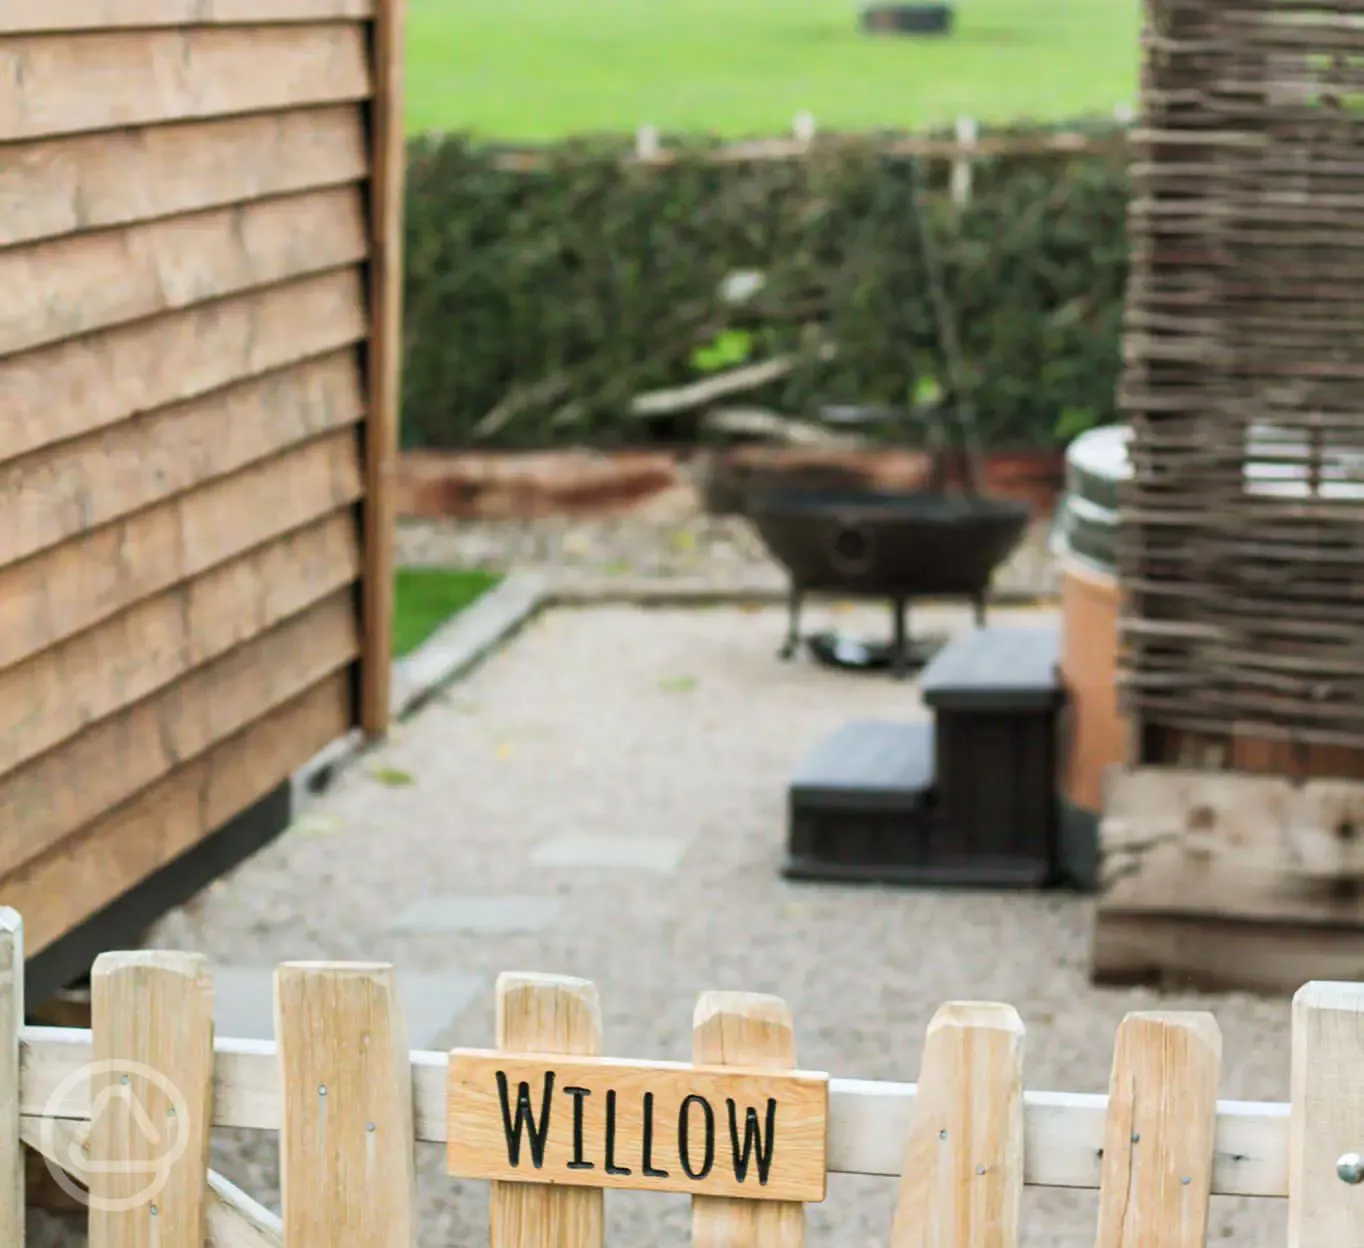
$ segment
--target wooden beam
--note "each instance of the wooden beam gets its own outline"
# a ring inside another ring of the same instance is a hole
[[[160,690],[338,590],[349,591],[351,567],[344,561],[294,567],[276,548],[227,565],[145,602],[101,625],[0,674],[0,776]]]
[[[0,359],[0,463],[116,424],[131,417],[206,394],[227,384],[358,343],[366,334],[366,300],[359,267],[348,267],[297,279]]]
[[[27,921],[30,949],[41,950],[145,878],[194,847],[241,811],[274,789],[311,756],[350,729],[353,719],[348,674],[340,673],[174,772],[136,798],[17,872],[5,881],[5,894],[21,912],[33,916]]]
[[[37,35],[0,42],[0,133],[9,142],[176,121],[365,99],[371,87],[363,27],[357,24],[319,25],[98,31],[94,33]],[[117,83],[117,90],[91,90],[90,82]]]
[[[362,418],[363,400],[354,350],[343,350],[235,384],[206,396],[137,417],[83,439],[65,443],[0,467],[0,498],[6,499],[6,525],[0,536],[0,564],[14,562],[271,457],[324,434],[355,425]]]
[[[370,112],[371,166],[369,240],[371,333],[368,350],[369,411],[364,428],[365,463],[364,538],[365,571],[362,586],[363,646],[360,679],[360,723],[371,737],[385,732],[389,721],[391,676],[396,466],[401,403],[402,331],[403,214],[406,143],[403,122],[404,0],[378,0],[371,43],[375,89]]]
[[[156,594],[202,574],[294,530],[309,525],[358,499],[361,490],[359,461],[353,433],[345,429],[51,549],[39,558],[0,568],[0,602],[5,603],[0,641],[0,665],[8,666],[69,639]]]
[[[11,147],[0,170],[0,202],[6,202],[6,214],[0,221],[0,246],[30,243],[81,231],[114,227],[261,198],[359,181],[368,171],[361,111],[354,103],[337,106],[51,139]]]
[[[18,1248],[25,1243],[25,1165],[21,1143],[20,1105],[21,1093],[21,1034],[24,1018],[24,973],[25,939],[23,921],[18,911],[0,907],[0,1047],[0,1120],[0,1244]]]
[[[364,19],[372,13],[374,0],[11,0],[0,14],[0,34],[90,30],[99,31],[114,28],[150,28],[187,25],[311,22]]]
[[[1025,1183],[1034,1186],[1085,1189],[1099,1189],[1108,1102],[1107,1095],[1033,1090],[1024,1092]],[[901,1174],[918,1091],[915,1084],[831,1079],[828,1166],[831,1172],[893,1177]],[[1288,1194],[1290,1109],[1287,1103],[1220,1101],[1217,1106],[1211,1191],[1216,1195],[1284,1197]],[[78,1074],[91,1060],[89,1033],[27,1027],[23,1034],[20,1112],[26,1117],[49,1113],[76,1120],[89,1119],[90,1097]],[[221,1038],[216,1042],[214,1126],[270,1131],[280,1129],[282,1113],[274,1043]],[[414,1132],[418,1141],[447,1142],[448,1053],[412,1053]]]
[[[0,780],[0,825],[10,830],[0,845],[0,878],[48,850],[183,765],[353,662],[358,652],[358,629],[350,592],[333,595],[234,649],[123,713],[112,716]],[[33,1012],[34,1021],[53,1026],[89,1027],[88,1001],[81,1021],[73,1004],[63,1016]],[[352,564],[356,553],[350,516],[335,517],[350,531],[349,549]]]
[[[0,252],[0,288],[9,290],[12,297],[0,305],[0,354],[10,354],[307,274],[358,262],[366,256],[362,200],[357,188],[341,187],[172,218]]]

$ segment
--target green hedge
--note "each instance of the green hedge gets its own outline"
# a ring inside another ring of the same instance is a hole
[[[912,165],[871,136],[799,159],[715,163],[698,146],[667,167],[642,167],[622,161],[620,142],[575,143],[545,150],[534,171],[512,171],[495,150],[451,135],[413,141],[410,153],[406,253],[405,443],[416,447],[637,445],[660,433],[627,410],[634,394],[693,382],[708,369],[795,351],[802,363],[782,381],[741,399],[808,416],[827,403],[903,404],[945,384],[914,215]],[[929,166],[933,220],[985,437],[994,446],[1048,446],[1087,425],[1114,419],[1125,251],[1126,169],[1119,156],[997,158],[977,165],[971,203],[958,212],[942,193],[945,165]],[[724,278],[735,270],[761,270],[766,283],[747,304],[731,307],[719,293]],[[661,431],[679,437],[695,436],[686,420]]]

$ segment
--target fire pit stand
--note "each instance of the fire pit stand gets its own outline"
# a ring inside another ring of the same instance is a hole
[[[892,633],[890,643],[857,641],[829,632],[815,633],[803,639],[800,630],[800,617],[807,592],[793,584],[788,599],[788,631],[778,657],[787,662],[795,658],[804,639],[817,661],[829,666],[874,670],[888,668],[895,678],[902,679],[926,666],[943,647],[947,638],[934,635],[915,638],[911,636],[909,627],[910,597],[898,596],[890,598]],[[986,599],[982,593],[971,597],[976,627],[983,627],[986,621]]]
[[[1032,512],[1026,504],[981,495],[983,448],[970,401],[969,383],[922,194],[922,176],[917,159],[913,166],[914,210],[953,410],[963,435],[966,473],[961,493],[946,492],[945,451],[949,438],[946,411],[934,407],[928,430],[935,471],[928,490],[914,492],[786,490],[752,494],[744,509],[769,552],[790,575],[787,637],[778,655],[791,660],[801,646],[800,616],[805,596],[814,593],[888,601],[892,611],[891,642],[867,645],[824,633],[808,639],[814,658],[837,667],[888,668],[902,678],[931,658],[938,648],[931,640],[915,641],[909,635],[908,606],[915,598],[964,598],[972,603],[978,628],[985,623],[986,600],[992,575],[1022,541]],[[866,409],[824,409],[826,422],[867,423]]]

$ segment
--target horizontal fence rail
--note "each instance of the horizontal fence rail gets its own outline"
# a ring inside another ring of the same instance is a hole
[[[642,133],[632,148],[621,147],[621,161],[646,166],[667,166],[691,156],[713,164],[733,164],[756,161],[788,161],[848,148],[866,150],[869,146],[884,156],[967,163],[988,159],[1017,159],[1040,156],[1078,156],[1125,152],[1131,136],[1127,126],[1116,122],[1111,130],[1092,132],[1063,130],[975,135],[966,127],[949,136],[919,135],[889,136],[879,141],[863,135],[820,134],[808,137],[777,137],[731,142],[691,149],[663,144],[651,132],[646,140]],[[552,152],[541,146],[509,147],[499,144],[495,163],[504,170],[530,172],[547,167],[555,161]]]
[[[415,1142],[443,1143],[449,1180],[489,1180],[490,1248],[605,1248],[605,1188],[689,1194],[694,1248],[803,1248],[805,1205],[826,1199],[828,1172],[898,1177],[891,1248],[1016,1247],[1024,1185],[1098,1189],[1098,1244],[1205,1245],[1212,1194],[1287,1198],[1293,1248],[1344,1248],[1364,1225],[1364,1164],[1357,1157],[1364,1088],[1356,1074],[1364,1057],[1364,985],[1309,983],[1293,999],[1292,1104],[1217,1101],[1223,1038],[1210,1012],[1131,1012],[1117,1028],[1108,1096],[1024,1090],[1024,1023],[1012,1005],[968,1001],[943,1004],[929,1022],[917,1084],[832,1078],[798,1067],[793,1018],[780,998],[745,992],[703,992],[695,1005],[690,1063],[605,1057],[598,992],[590,980],[506,973],[497,982],[494,1049],[410,1051],[393,967],[383,963],[284,963],[275,970],[275,1041],[214,1038],[212,968],[201,954],[150,951],[102,955],[92,971],[90,1030],[22,1026],[22,923],[11,909],[0,916],[0,1218],[0,1248],[23,1248],[25,1151],[32,1150],[88,1212],[92,1248],[416,1248]],[[211,1127],[279,1132],[282,1211],[275,1213],[210,1169]]]
[[[829,1079],[828,1171],[834,1173],[890,1177],[901,1175],[905,1140],[918,1091],[914,1083],[834,1078]],[[1104,1094],[1028,1091],[1024,1092],[1025,1182],[1029,1186],[1099,1189],[1108,1097]],[[1287,1197],[1289,1104],[1224,1100],[1218,1102],[1212,1193],[1257,1197]],[[72,1078],[92,1061],[92,1036],[85,1030],[35,1027],[22,1031],[20,1110],[26,1124],[45,1114],[74,1122],[89,1122],[90,1089]],[[224,1038],[215,1040],[213,1127],[277,1131],[281,1124],[281,1093],[276,1046],[273,1042]],[[449,1055],[415,1050],[411,1052],[415,1140],[442,1144],[448,1141],[446,1090]]]

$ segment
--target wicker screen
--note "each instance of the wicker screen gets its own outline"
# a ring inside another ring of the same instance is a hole
[[[1127,706],[1139,725],[1315,744],[1364,745],[1364,0],[1309,4],[1283,0],[1148,0],[1141,119],[1133,146],[1132,265],[1128,295],[1122,404],[1132,424],[1132,481],[1123,501],[1119,564],[1126,600],[1124,676]]]

